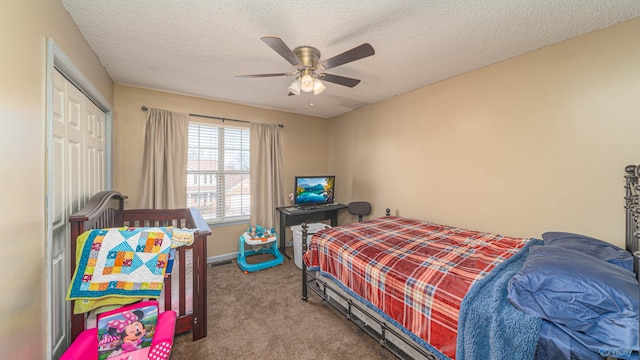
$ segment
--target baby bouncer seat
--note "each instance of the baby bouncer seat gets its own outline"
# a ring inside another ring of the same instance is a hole
[[[259,225],[255,226],[250,226],[248,230],[239,237],[239,252],[237,256],[237,262],[239,266],[245,273],[252,272],[268,268],[282,264],[284,259],[278,248],[278,236],[274,228],[266,229]],[[247,262],[247,256],[257,255],[258,254],[267,254],[274,257],[264,261],[251,264]],[[251,249],[245,249],[246,245],[251,246]]]

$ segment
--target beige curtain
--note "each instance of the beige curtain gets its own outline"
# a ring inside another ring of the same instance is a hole
[[[253,225],[261,225],[268,228],[278,228],[276,218],[276,207],[285,205],[285,197],[283,183],[283,170],[281,148],[281,128],[277,125],[258,123],[250,123],[251,141],[251,156],[250,160],[251,168],[250,182],[251,186],[251,207],[250,220]]]
[[[186,208],[186,178],[189,114],[181,113],[152,108],[148,110],[140,190],[138,204],[138,208],[156,209]]]

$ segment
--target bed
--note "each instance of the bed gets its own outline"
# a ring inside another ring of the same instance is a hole
[[[127,227],[169,227],[194,229],[192,245],[176,248],[172,274],[165,277],[161,295],[158,299],[161,307],[166,310],[173,310],[177,312],[176,333],[192,332],[193,342],[207,336],[207,237],[211,232],[207,224],[196,209],[176,209],[166,210],[144,209],[124,209],[125,196],[115,191],[103,191],[94,195],[83,208],[68,218],[71,224],[70,239],[70,268],[74,269],[76,265],[76,241],[86,230]],[[71,325],[71,341],[75,340],[91,320],[91,316],[86,313],[72,314]]]
[[[638,307],[640,288],[638,284],[639,243],[638,218],[638,166],[627,166],[626,171],[626,249],[621,249],[604,241],[584,235],[560,232],[545,232],[541,239],[517,238],[480,232],[389,215],[380,218],[322,230],[314,234],[307,250],[306,233],[303,226],[302,300],[307,301],[309,289],[342,313],[399,358],[408,359],[468,359],[491,358],[530,359],[565,359],[638,358]]]

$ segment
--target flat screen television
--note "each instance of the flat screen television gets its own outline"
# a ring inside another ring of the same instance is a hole
[[[309,206],[331,204],[334,202],[335,192],[335,176],[296,176],[294,181],[295,185],[294,196],[294,205],[299,206]]]

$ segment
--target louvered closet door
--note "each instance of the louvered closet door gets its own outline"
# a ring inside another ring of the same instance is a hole
[[[71,303],[64,301],[72,270],[69,266],[69,216],[81,208],[94,193],[105,189],[105,114],[79,90],[56,70],[53,83],[53,109],[51,141],[52,163],[48,164],[48,174],[52,180],[52,188],[48,190],[48,198],[52,203],[49,209],[49,216],[52,232],[50,281],[51,287],[49,294],[49,310],[52,315],[52,320],[50,325],[51,353],[54,359],[59,358],[67,347],[69,340]]]

